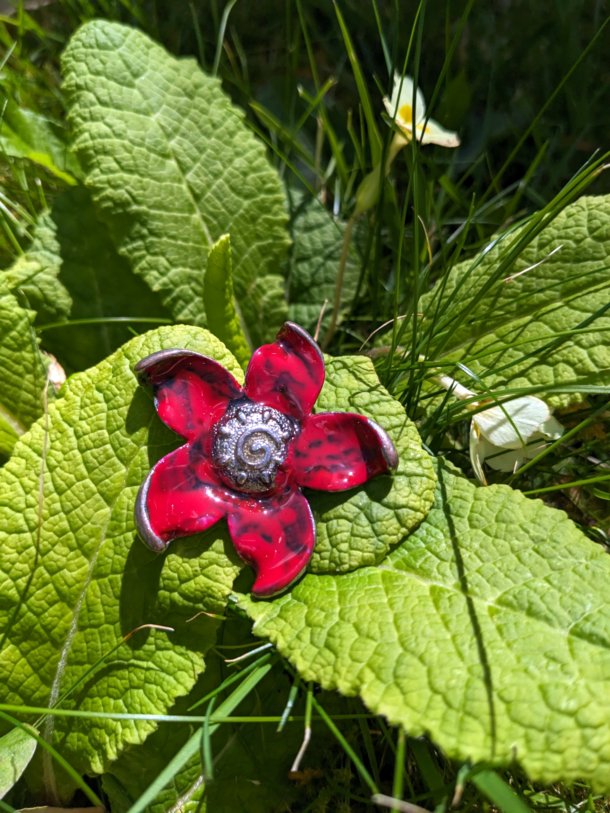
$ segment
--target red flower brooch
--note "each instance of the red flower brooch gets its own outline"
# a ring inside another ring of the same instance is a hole
[[[255,567],[257,575],[251,592],[259,596],[270,596],[286,588],[300,575],[309,562],[315,542],[315,522],[309,505],[300,487],[331,491],[348,490],[396,467],[398,461],[395,447],[385,431],[366,417],[350,413],[311,413],[325,376],[323,354],[306,331],[288,321],[279,332],[274,342],[257,349],[248,363],[243,389],[229,372],[212,359],[188,350],[174,349],[156,352],[135,365],[140,382],[152,386],[156,409],[161,420],[188,442],[162,459],[153,467],[139,491],[135,513],[138,530],[147,546],[161,552],[172,539],[201,532],[226,516],[230,535],[239,555]]]

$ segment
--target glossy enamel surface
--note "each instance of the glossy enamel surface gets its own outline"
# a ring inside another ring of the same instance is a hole
[[[299,485],[319,490],[340,491],[361,485],[373,477],[395,468],[398,462],[394,447],[389,437],[378,425],[363,416],[351,413],[322,413],[307,417],[299,436],[292,445],[290,464]]]
[[[183,446],[161,459],[150,472],[138,496],[136,507],[136,515],[140,532],[147,544],[154,550],[163,550],[169,541],[177,537],[198,533],[206,530],[225,515],[227,508],[226,496],[210,465],[203,460],[194,461],[189,446]]]
[[[244,390],[248,397],[274,408],[297,419],[302,419],[310,413],[323,385],[325,372],[323,357],[317,345],[303,329],[291,323],[286,323],[280,331],[275,342],[258,348],[253,355],[247,369]]]
[[[299,487],[335,491],[356,487],[373,477],[397,467],[396,451],[388,435],[373,420],[350,413],[310,414],[324,381],[324,359],[313,339],[298,326],[286,322],[274,343],[258,348],[250,361],[243,390],[229,372],[212,359],[181,349],[162,351],[144,359],[135,368],[141,382],[152,386],[159,417],[188,442],[155,464],[139,491],[134,513],[140,535],[151,549],[161,552],[172,539],[204,531],[225,517],[237,553],[257,571],[252,593],[265,598],[284,590],[304,572],[315,545],[315,524],[311,510]]]
[[[225,411],[230,401],[241,396],[241,387],[228,371],[214,360],[193,352],[182,350],[169,350],[156,353],[139,362],[135,371],[141,383],[152,385],[156,409],[163,422],[180,435],[190,440],[208,432]]]
[[[238,511],[229,513],[227,520],[230,534],[239,556],[254,566],[257,574],[252,590],[255,595],[270,596],[288,587],[305,569],[311,556],[315,541],[315,525],[309,504],[299,490],[291,490],[286,498],[245,503]]]

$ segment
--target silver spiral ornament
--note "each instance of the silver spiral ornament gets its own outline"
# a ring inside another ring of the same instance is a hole
[[[230,404],[225,414],[216,426],[212,455],[217,471],[225,482],[238,490],[250,493],[257,493],[269,491],[275,480],[279,468],[286,458],[289,442],[296,435],[297,426],[294,420],[276,410],[259,403],[244,398]]]

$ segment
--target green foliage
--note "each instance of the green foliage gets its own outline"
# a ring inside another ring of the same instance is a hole
[[[289,317],[311,332],[315,331],[324,303],[328,304],[321,323],[322,335],[328,326],[335,295],[337,275],[343,249],[347,250],[340,316],[344,318],[354,298],[360,271],[359,257],[351,240],[344,248],[345,224],[332,218],[321,202],[292,190],[290,194],[292,207],[291,232],[293,242],[288,283]]]
[[[38,342],[32,325],[34,313],[19,305],[18,301],[9,288],[9,281],[0,273],[0,452],[9,453],[16,440],[34,420],[42,414],[44,401],[46,396],[46,365],[38,347]]]
[[[160,349],[177,345],[212,354],[239,376],[239,366],[213,336],[197,329],[176,327],[137,338],[91,371],[72,376],[62,397],[21,441],[0,474],[3,499],[0,509],[0,587],[3,597],[0,627],[3,632],[0,670],[5,702],[78,708],[82,711],[147,712],[162,713],[191,688],[204,666],[202,655],[213,645],[219,621],[205,614],[189,622],[198,610],[220,613],[238,567],[226,554],[226,534],[217,527],[208,537],[203,551],[197,539],[182,540],[165,559],[154,556],[134,535],[133,506],[136,492],[152,462],[173,443],[166,430],[160,430],[150,398],[139,388],[132,369],[137,360]],[[157,725],[150,721],[91,720],[48,717],[42,731],[81,772],[103,772],[128,743],[141,742]],[[173,631],[149,629],[142,625],[164,625]],[[49,764],[43,774],[52,787]]]
[[[351,411],[368,416],[383,426],[393,439],[399,455],[399,466],[395,474],[376,477],[363,486],[345,493],[314,492],[310,500],[316,521],[317,541],[311,563],[312,570],[317,573],[341,573],[368,565],[378,564],[397,543],[423,520],[432,504],[434,497],[435,476],[432,460],[423,449],[416,427],[407,417],[401,405],[388,394],[380,384],[369,358],[352,356],[328,360],[326,382],[316,404],[316,411]]]
[[[70,312],[73,300],[59,278],[60,267],[59,254],[61,249],[57,237],[56,226],[49,212],[42,215],[35,227],[30,247],[26,253],[19,256],[11,267],[4,274],[4,278],[12,292],[21,297],[36,314],[39,320],[48,320],[66,318]]]
[[[152,813],[165,813],[178,798],[185,813],[198,811],[204,798],[210,809],[219,813],[246,810],[250,813],[268,813],[298,798],[296,786],[288,781],[290,766],[300,746],[303,734],[301,723],[291,723],[278,733],[276,724],[256,725],[256,719],[263,708],[266,716],[280,716],[288,694],[289,684],[286,672],[275,664],[254,692],[239,704],[240,722],[217,724],[213,722],[215,710],[209,707],[212,728],[217,730],[212,743],[212,776],[205,778],[200,749],[195,753],[148,809]],[[111,799],[113,812],[121,813],[129,809],[153,780],[162,773],[170,760],[188,740],[193,730],[192,726],[171,723],[160,726],[144,746],[129,747],[105,778],[104,785]],[[217,696],[227,669],[218,657],[208,656],[206,672],[191,693],[190,698]],[[328,739],[318,725],[315,732],[315,760],[319,759],[322,746],[328,746]]]
[[[236,307],[233,289],[233,278],[230,237],[226,235],[218,240],[210,250],[205,276],[204,293],[204,300],[207,322],[210,330],[222,341],[238,360],[245,370],[252,351],[244,332],[239,314]]]
[[[8,461],[0,471],[0,675],[7,733],[0,741],[0,786],[11,805],[65,803],[75,787],[99,804],[93,785],[100,782],[112,813],[179,810],[358,810],[391,794],[442,813],[452,805],[475,810],[489,803],[509,813],[560,806],[595,811],[595,799],[578,782],[610,791],[610,720],[602,696],[609,679],[608,555],[560,512],[505,486],[478,488],[430,453],[443,449],[463,460],[470,414],[453,395],[438,398],[439,373],[449,372],[485,398],[534,390],[553,405],[567,432],[551,449],[518,472],[524,489],[543,492],[580,519],[590,536],[607,544],[608,386],[609,197],[577,198],[590,183],[607,190],[603,155],[578,168],[609,131],[601,38],[609,22],[569,1],[538,30],[534,12],[521,0],[494,14],[468,1],[458,12],[435,0],[403,9],[397,26],[395,4],[289,3],[279,16],[270,4],[169,4],[167,10],[132,2],[60,0],[31,13],[0,17],[3,93],[0,115],[0,225],[7,270],[0,275],[0,456]],[[327,378],[315,410],[354,411],[375,419],[391,434],[400,456],[399,470],[346,493],[308,492],[318,536],[309,572],[289,593],[269,601],[247,597],[252,574],[235,556],[222,521],[204,535],[176,541],[158,558],[134,536],[133,504],[139,485],[156,460],[180,442],[156,417],[150,395],[137,385],[132,365],[160,348],[185,347],[213,356],[240,378],[253,347],[272,338],[287,315],[313,332],[325,299],[330,304],[320,324],[324,347],[347,355],[327,358]],[[460,132],[463,147],[452,153],[413,141],[398,151],[381,104],[396,69],[415,75],[432,117]],[[47,363],[38,342],[73,375],[57,396],[47,385]],[[269,647],[237,667],[223,658],[253,644],[250,618]],[[296,785],[287,775],[310,722],[314,734]],[[33,722],[44,740],[21,780],[36,743],[5,712]],[[174,326],[128,340],[141,324],[173,321],[209,328]],[[376,182],[365,212],[356,199],[365,178]],[[535,793],[523,771],[533,780],[575,783]],[[63,60],[65,86],[57,88],[58,53],[73,33]],[[291,717],[280,736],[273,731],[283,711]],[[319,695],[315,683],[350,697]],[[545,42],[543,70],[536,70],[536,52]],[[75,140],[68,148],[66,116]]]
[[[54,271],[72,304],[68,312],[63,312],[51,320],[51,331],[42,323],[44,346],[56,355],[69,370],[80,370],[96,363],[111,353],[130,338],[129,324],[141,319],[154,322],[167,320],[168,315],[159,298],[142,280],[130,272],[129,263],[114,248],[107,226],[101,218],[86,189],[75,186],[55,198],[52,210],[43,216],[42,222],[36,229],[34,243],[23,258],[26,265],[40,257],[49,278]],[[39,315],[39,321],[48,314],[48,306]]]
[[[4,797],[10,789],[14,786],[33,757],[37,743],[36,739],[32,736],[32,732],[37,734],[37,730],[27,726],[23,726],[11,730],[0,738],[0,800]]]
[[[103,21],[95,21],[80,28],[63,55],[65,90],[70,103],[70,118],[75,134],[74,147],[85,168],[86,183],[108,223],[119,252],[127,258],[134,272],[147,282],[178,321],[206,324],[203,291],[207,256],[215,241],[228,232],[232,237],[234,293],[253,340],[257,343],[273,335],[287,313],[281,278],[277,274],[288,247],[286,204],[278,177],[268,163],[262,147],[244,125],[243,118],[224,95],[217,80],[203,74],[192,60],[177,61],[137,30]]]
[[[501,766],[517,760],[532,778],[543,781],[585,779],[601,791],[610,788],[610,720],[607,707],[595,701],[610,678],[610,612],[606,599],[610,567],[608,556],[584,537],[565,515],[504,486],[478,488],[440,466],[436,503],[426,519],[379,567],[367,567],[339,577],[308,575],[291,593],[267,604],[242,596],[241,603],[254,622],[254,633],[270,639],[303,677],[347,695],[359,694],[370,709],[403,726],[413,736],[428,734],[453,758]]]
[[[59,179],[73,185],[80,170],[75,158],[68,148],[64,133],[60,127],[48,119],[32,111],[21,108],[13,101],[5,98],[2,110],[2,125],[0,129],[0,148],[5,155],[25,158],[47,169]]]
[[[435,332],[430,352],[437,359],[463,361],[490,389],[508,385],[514,388],[532,386],[551,393],[548,402],[564,406],[581,400],[578,388],[588,385],[605,387],[610,366],[610,317],[608,313],[608,288],[610,280],[610,196],[582,198],[561,210],[549,224],[537,216],[529,224],[500,236],[484,254],[455,266],[449,275],[419,301],[425,318],[422,329]],[[573,386],[573,392],[561,393],[562,386]]]

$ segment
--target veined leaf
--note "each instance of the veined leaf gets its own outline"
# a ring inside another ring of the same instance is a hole
[[[59,125],[39,114],[22,108],[10,99],[3,104],[0,125],[0,149],[7,155],[25,158],[47,169],[59,179],[69,184],[75,184],[79,170],[78,163],[68,148],[67,142]]]
[[[382,564],[339,576],[308,576],[289,593],[273,602],[257,602],[242,596],[241,603],[255,623],[255,634],[269,638],[304,678],[349,695],[360,695],[368,707],[417,736],[427,733],[451,758],[505,766],[517,760],[533,779],[544,781],[583,779],[602,792],[610,790],[610,707],[600,701],[610,680],[610,608],[607,601],[610,557],[586,538],[564,514],[505,486],[478,488],[440,466],[436,503],[425,520]]]
[[[132,367],[141,358],[160,349],[179,346],[212,355],[239,378],[240,366],[212,334],[194,327],[163,328],[135,339],[97,367],[69,378],[63,395],[18,443],[10,460],[0,472],[0,678],[5,702],[77,708],[82,712],[163,713],[190,690],[204,667],[203,655],[214,642],[218,620],[199,611],[221,612],[239,566],[220,523],[204,539],[194,537],[174,542],[167,556],[157,557],[134,536],[133,506],[138,488],[156,458],[176,445],[176,437],[157,419],[150,395],[138,386]],[[81,773],[103,772],[127,744],[141,742],[157,725],[151,721],[48,717],[40,730]],[[43,766],[44,783],[53,790],[54,778],[49,760]],[[141,625],[167,625],[175,631],[145,628]]]
[[[13,264],[3,275],[10,290],[36,312],[38,322],[68,317],[72,304],[70,295],[59,279],[60,265],[58,258],[60,250],[55,224],[49,212],[43,212],[35,226],[32,242],[26,253],[17,258]]]
[[[236,309],[233,288],[231,246],[229,235],[224,235],[211,248],[205,275],[204,298],[208,327],[226,346],[238,360],[245,370],[252,352],[242,327],[240,317]]]
[[[75,130],[75,149],[85,168],[87,184],[108,221],[116,244],[136,272],[156,291],[177,320],[205,324],[203,300],[204,274],[210,248],[224,234],[231,234],[235,295],[254,343],[273,335],[286,317],[286,304],[279,270],[288,246],[286,205],[279,179],[267,160],[263,147],[243,123],[243,114],[231,105],[216,79],[203,74],[193,60],[177,60],[134,28],[100,20],[85,24],[72,39],[63,57],[65,88],[71,107],[70,119]]]
[[[419,309],[442,326],[442,349],[437,357],[465,361],[487,386],[537,387],[541,389],[570,384],[607,384],[610,364],[610,197],[584,197],[568,206],[531,241],[525,241],[527,226],[503,237],[475,261],[462,262],[428,294],[421,298]],[[582,399],[577,392],[550,395],[546,400],[555,405],[565,405]],[[522,239],[527,243],[514,261],[507,264],[505,260]],[[435,316],[440,287],[444,285],[441,314]]]
[[[46,366],[38,347],[37,337],[32,325],[34,314],[21,306],[10,290],[5,276],[0,273],[0,452],[9,454],[15,441],[43,412],[44,396],[46,384]]]
[[[327,327],[332,311],[346,225],[335,220],[318,200],[306,199],[304,195],[291,189],[293,215],[291,226],[293,245],[290,265],[288,294],[290,318],[311,332],[315,329],[323,306],[326,300],[327,306],[322,324],[323,331]],[[343,279],[341,318],[349,308],[356,290],[360,265],[353,241],[349,246]]]
[[[0,409],[0,455],[10,455],[13,448],[21,433],[20,429],[16,428],[13,416],[5,417]]]
[[[326,358],[326,380],[315,407],[316,411],[351,411],[368,416],[380,424],[391,436],[399,455],[398,470],[392,475],[377,476],[359,488],[337,493],[312,491],[308,494],[316,522],[317,540],[310,568],[315,572],[343,572],[380,562],[395,545],[424,519],[434,500],[435,474],[432,460],[422,447],[416,427],[407,417],[401,404],[392,398],[380,383],[371,360],[363,356]]]
[[[33,756],[37,746],[37,741],[29,732],[30,726],[24,726],[20,728],[15,728],[0,738],[0,800],[4,797],[20,778]],[[36,728],[30,730],[37,734]]]

